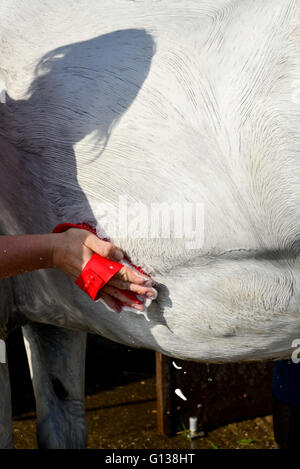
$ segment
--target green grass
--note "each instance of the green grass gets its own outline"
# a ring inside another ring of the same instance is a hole
[[[213,449],[220,449],[215,443],[208,439],[205,440],[211,445]]]
[[[237,443],[242,446],[254,444],[255,441],[253,439],[249,438],[248,439],[244,439],[238,440],[238,442]]]

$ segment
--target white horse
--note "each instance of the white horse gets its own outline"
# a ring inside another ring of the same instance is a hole
[[[48,1],[2,0],[0,8],[0,75],[6,89],[6,102],[0,105],[1,210],[0,225],[2,234],[50,232],[58,222],[86,222],[103,225],[105,221],[116,222],[120,197],[141,214],[131,214],[131,229],[142,217],[145,229],[151,208],[175,209],[174,220],[183,207],[203,207],[204,239],[199,243],[177,232],[171,222],[170,236],[134,236],[140,227],[127,236],[121,230],[105,229],[113,242],[123,248],[135,263],[144,267],[158,283],[159,297],[148,310],[148,318],[134,313],[113,314],[101,303],[94,303],[62,273],[53,270],[30,273],[1,282],[0,339],[4,339],[12,328],[23,326],[37,406],[38,438],[41,447],[84,447],[86,438],[84,403],[84,364],[86,332],[100,334],[112,340],[138,347],[145,347],[182,359],[221,362],[285,357],[290,354],[293,340],[300,337],[299,268],[300,227],[300,131],[299,0],[180,0],[150,1],[108,0]],[[2,447],[12,447],[10,397],[7,365],[0,365],[0,443]],[[103,214],[103,203],[109,204],[108,216]]]

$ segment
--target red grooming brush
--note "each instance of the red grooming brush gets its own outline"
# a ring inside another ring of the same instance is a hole
[[[108,281],[118,272],[124,267],[124,264],[107,259],[97,254],[93,254],[91,258],[87,263],[79,276],[75,282],[79,287],[95,301],[100,299],[101,290]],[[80,224],[63,223],[58,225],[54,228],[53,233],[61,233],[71,228],[77,228],[89,231],[98,236],[96,230],[88,224],[84,223]],[[142,305],[144,303],[138,299],[135,293],[125,290],[119,290],[122,295],[126,297],[136,304]],[[140,268],[131,263],[129,259],[125,257],[126,262],[132,267],[137,270],[145,276],[145,272]],[[122,307],[128,307],[126,304],[116,299],[113,300],[117,301]],[[106,238],[99,238],[105,241],[109,240]]]

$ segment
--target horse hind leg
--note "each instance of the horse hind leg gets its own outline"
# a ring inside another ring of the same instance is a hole
[[[46,448],[57,449],[68,448],[77,449],[86,447],[87,429],[85,414],[85,394],[84,390],[85,378],[85,363],[86,333],[36,323],[24,326],[23,331],[24,340],[31,374],[36,402],[37,422],[37,438],[39,448]]]

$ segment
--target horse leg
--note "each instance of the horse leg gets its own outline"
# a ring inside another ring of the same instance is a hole
[[[85,378],[85,363],[86,333],[64,329],[52,326],[35,323],[23,327],[23,333],[33,385],[36,402],[37,422],[37,437],[39,448],[85,448],[87,437],[87,428],[85,414],[85,394],[84,390]]]
[[[11,394],[9,372],[7,363],[0,363],[0,449],[8,449],[14,447],[12,431],[12,417],[11,398]]]

